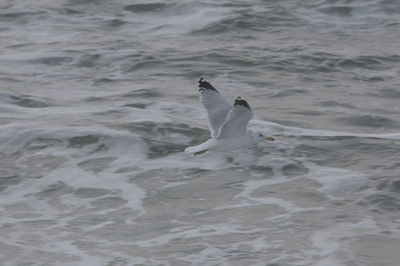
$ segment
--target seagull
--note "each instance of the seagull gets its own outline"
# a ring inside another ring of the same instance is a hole
[[[203,78],[200,78],[199,83],[200,100],[206,110],[208,118],[208,124],[210,131],[211,138],[205,142],[195,146],[186,147],[185,152],[197,155],[203,154],[208,151],[219,151],[224,152],[242,149],[250,147],[264,140],[274,141],[275,140],[272,136],[267,137],[261,132],[246,129],[248,124],[253,115],[250,105],[245,100],[240,97],[236,98],[233,104],[232,104],[216,89],[207,81]]]

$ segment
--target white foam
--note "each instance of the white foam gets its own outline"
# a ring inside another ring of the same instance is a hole
[[[269,242],[266,237],[259,237],[249,241],[242,241],[232,245],[234,247],[238,247],[241,245],[246,245],[250,246],[253,251],[257,252],[261,252],[261,251],[265,252],[269,249],[275,246]]]
[[[316,181],[322,185],[321,191],[325,194],[332,198],[348,193],[352,193],[357,192],[367,187],[369,182],[369,178],[367,174],[347,169],[336,168],[330,167],[324,167],[308,162],[304,162],[305,166],[307,166],[310,171],[305,177],[312,179]]]
[[[184,1],[169,10],[162,13],[162,15],[151,12],[132,15],[127,13],[125,17],[128,21],[135,23],[142,23],[141,27],[133,31],[131,27],[126,33],[130,34],[134,33],[144,35],[179,35],[202,29],[208,25],[218,22],[227,17],[233,16],[232,9],[219,6],[203,4],[198,5],[190,1]]]
[[[131,208],[138,215],[145,213],[141,202],[145,195],[144,190],[128,182],[129,174],[115,174],[118,169],[128,166],[140,166],[143,161],[147,159],[147,146],[138,135],[126,131],[111,129],[98,124],[77,125],[69,126],[61,124],[66,119],[58,119],[58,117],[80,117],[93,114],[93,110],[100,111],[98,107],[88,111],[77,111],[72,108],[51,108],[52,112],[47,113],[50,109],[41,111],[33,110],[31,114],[34,118],[29,121],[23,121],[19,124],[17,119],[14,123],[0,126],[0,132],[1,152],[12,154],[22,149],[34,140],[43,139],[57,140],[57,144],[31,151],[25,149],[15,164],[28,172],[28,176],[33,174],[37,168],[41,177],[37,179],[27,178],[22,182],[16,185],[8,186],[2,193],[0,197],[4,205],[21,204],[25,203],[30,205],[35,213],[40,213],[40,219],[55,219],[63,210],[55,210],[46,202],[36,199],[35,194],[46,190],[54,184],[63,184],[74,189],[85,187],[112,190],[122,199],[126,201],[125,207]],[[87,199],[79,199],[69,194],[60,197],[61,203],[71,207],[70,211],[74,208],[89,206],[92,200]],[[108,164],[101,166],[104,168],[100,174],[92,171],[83,169],[79,166],[89,161],[104,158],[112,158]],[[79,147],[70,146],[68,141],[72,138],[91,135],[98,139],[93,143],[89,143]],[[55,169],[49,169],[43,171],[46,158],[57,158],[63,162]],[[41,164],[33,164],[29,161],[38,156],[42,158]],[[32,164],[33,169],[29,171],[26,163]],[[127,112],[128,119],[132,119],[133,117]],[[137,113],[135,117],[139,117],[142,115]],[[106,149],[98,149],[103,145]]]
[[[400,132],[396,133],[372,134],[353,133],[349,132],[337,131],[319,130],[315,129],[309,129],[294,127],[286,126],[276,123],[261,120],[253,119],[250,123],[254,128],[262,131],[271,132],[271,134],[277,134],[287,136],[293,136],[316,137],[348,137],[371,138],[385,139],[396,140],[400,140]]]
[[[163,235],[163,236],[152,238],[147,240],[139,241],[135,242],[135,245],[142,247],[151,247],[158,246],[166,244],[175,239],[180,239],[182,238],[187,239],[191,239],[199,237],[214,236],[233,234],[236,233],[241,234],[245,233],[247,234],[254,233],[259,231],[259,229],[249,229],[233,222],[229,223],[225,223],[206,225],[200,225],[195,227],[191,226],[183,226],[175,229],[169,233]]]

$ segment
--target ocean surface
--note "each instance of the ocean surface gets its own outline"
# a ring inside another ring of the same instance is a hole
[[[185,0],[177,1],[93,0],[1,0],[0,5],[0,265],[5,266],[129,266],[133,265],[298,266],[399,266],[400,261],[400,1],[394,0],[263,0]],[[226,153],[210,152],[200,156],[184,154],[185,147],[200,143],[209,137],[205,113],[198,99],[197,80],[204,76],[231,101],[239,95],[248,101],[256,114],[249,126],[277,138],[276,142],[264,142],[251,149]]]

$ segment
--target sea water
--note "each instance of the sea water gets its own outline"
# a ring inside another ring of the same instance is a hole
[[[227,1],[42,0],[38,1],[2,0],[0,6],[0,263],[6,266],[88,265],[99,266],[162,265],[365,266],[398,266],[400,259],[400,105],[400,2],[395,0]],[[185,147],[201,143],[209,138],[205,113],[198,100],[197,83],[199,77],[205,77],[231,101],[239,95],[247,100],[256,114],[248,126],[276,137],[277,141],[262,143],[252,149],[227,153],[210,152],[200,156],[184,154]]]

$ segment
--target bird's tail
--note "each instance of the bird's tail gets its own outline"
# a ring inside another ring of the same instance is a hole
[[[197,151],[196,147],[198,146],[189,146],[191,147],[187,147],[184,151],[186,153],[193,153]]]
[[[186,153],[194,154],[195,155],[199,155],[204,153],[208,150],[206,149],[205,149],[204,145],[200,144],[201,145],[187,147],[184,151]]]

